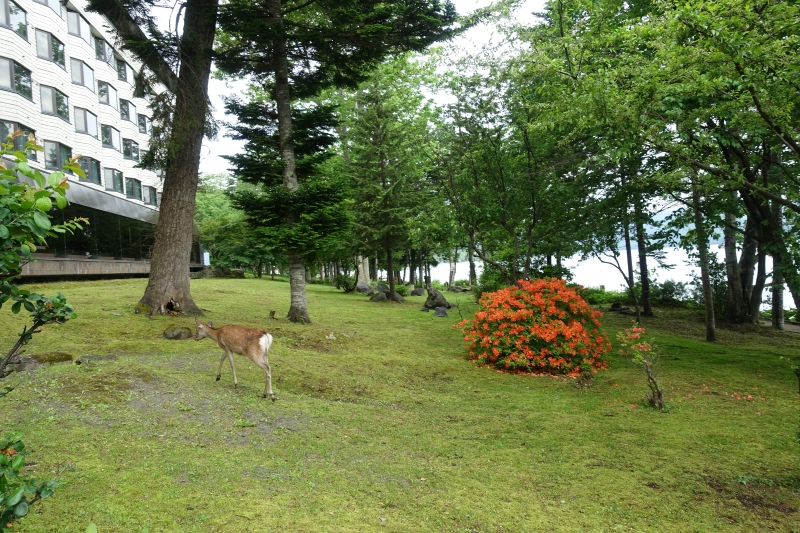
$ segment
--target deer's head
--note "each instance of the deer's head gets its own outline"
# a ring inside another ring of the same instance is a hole
[[[208,328],[213,328],[213,322],[211,321],[206,325],[195,319],[197,330],[195,337],[195,340],[198,341],[209,336],[208,332]]]

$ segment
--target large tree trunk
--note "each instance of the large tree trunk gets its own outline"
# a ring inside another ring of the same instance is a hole
[[[746,322],[748,313],[747,304],[744,298],[744,293],[741,283],[742,279],[737,256],[736,241],[736,232],[734,228],[737,225],[736,216],[732,214],[725,214],[726,224],[724,230],[724,241],[725,257],[727,280],[727,303],[726,308],[727,320],[732,323],[739,324]]]
[[[278,127],[281,157],[283,164],[283,185],[293,193],[298,187],[295,154],[292,135],[291,100],[287,54],[288,52],[283,32],[284,25],[282,13],[281,0],[269,0],[270,16],[277,35],[273,41],[275,73],[275,99],[278,118]],[[307,305],[305,281],[305,267],[301,249],[288,250],[291,303],[287,316],[291,322],[311,323]],[[288,213],[287,224],[291,225],[295,223],[296,213]]]
[[[389,301],[399,302],[398,296],[396,292],[396,287],[394,271],[394,266],[393,253],[390,247],[386,246],[385,250],[387,254],[387,279],[389,286]]]
[[[744,301],[748,308],[748,315],[752,321],[752,316],[749,311],[749,305],[752,295],[755,269],[757,260],[758,248],[758,241],[754,236],[757,230],[752,217],[748,216],[745,228],[745,235],[743,241],[739,262],[739,268],[741,279],[741,287]]]
[[[193,219],[201,148],[208,108],[207,99],[208,85],[219,0],[186,0],[184,32],[181,38],[181,60],[169,146],[159,219],[155,232],[155,240],[151,257],[148,284],[139,303],[148,307],[150,314],[177,311],[201,315],[201,311],[191,297],[189,267],[192,242]]]
[[[762,295],[766,280],[766,252],[759,244],[757,254],[757,273],[749,301],[749,311],[751,324],[760,324],[760,309],[762,302]]]
[[[469,246],[467,249],[469,265],[469,282],[470,286],[474,286],[477,282],[477,277],[473,251]]]
[[[772,327],[779,330],[785,330],[784,319],[784,282],[783,265],[780,258],[773,255],[773,274],[771,291],[772,293]],[[783,219],[782,206],[774,202],[771,208],[775,226],[781,227],[783,223]]]
[[[715,320],[713,300],[713,296],[708,265],[708,243],[701,210],[700,199],[700,192],[694,180],[692,182],[692,191],[693,207],[697,237],[698,250],[704,299],[706,330],[706,341],[713,342],[717,340],[716,335]]]
[[[627,280],[631,296],[634,300],[636,321],[641,322],[641,311],[638,298],[635,289],[635,280],[634,275],[631,242],[629,228],[626,221],[624,228],[624,237],[626,249],[627,268],[628,270]],[[548,264],[550,261],[550,257],[548,254]]]
[[[772,303],[772,327],[779,330],[785,330],[784,311],[784,278],[780,267],[773,256],[773,276],[771,289]]]
[[[635,225],[636,229],[641,284],[642,288],[642,305],[643,309],[642,314],[645,316],[654,316],[652,308],[649,274],[647,263],[647,259],[646,236],[644,230],[644,224],[642,220],[642,215],[641,202],[638,198],[635,204],[636,216],[636,221]]]
[[[363,257],[359,255],[357,258],[357,283],[363,283],[369,286],[369,270],[368,259]]]

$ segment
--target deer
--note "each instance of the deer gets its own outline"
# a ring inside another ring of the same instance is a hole
[[[264,370],[266,374],[266,384],[262,398],[269,396],[273,403],[277,399],[272,390],[271,381],[271,371],[268,359],[268,353],[273,341],[273,336],[263,330],[237,325],[227,325],[214,329],[212,320],[205,325],[196,319],[197,331],[194,340],[199,341],[205,338],[210,338],[218,343],[224,352],[221,358],[216,380],[220,381],[222,368],[225,358],[229,360],[233,375],[235,389],[238,385],[232,352],[249,357],[256,365]]]

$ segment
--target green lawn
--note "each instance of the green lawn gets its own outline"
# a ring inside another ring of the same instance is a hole
[[[145,289],[145,279],[35,285],[46,293],[63,292],[80,316],[64,326],[48,326],[29,346],[28,354],[66,352],[72,356],[116,354],[120,359],[91,365],[58,364],[12,375],[5,382],[17,388],[2,400],[2,431],[21,431],[30,449],[28,473],[44,479],[69,463],[54,496],[37,504],[15,530],[30,533],[84,532],[91,521],[101,532],[483,532],[748,532],[800,530],[800,446],[795,437],[800,421],[797,381],[783,356],[800,356],[800,335],[773,333],[766,329],[721,330],[718,344],[701,343],[703,324],[694,313],[669,311],[645,323],[664,352],[660,373],[670,410],[661,414],[645,407],[642,396],[646,389],[645,375],[613,355],[610,369],[597,375],[593,388],[581,390],[570,380],[502,374],[467,362],[461,334],[451,326],[461,319],[456,309],[446,319],[419,312],[423,297],[409,297],[403,305],[369,303],[366,297],[316,285],[307,287],[312,326],[268,319],[270,309],[283,318],[289,306],[289,284],[278,280],[193,280],[192,296],[215,324],[237,323],[266,329],[276,337],[270,356],[277,402],[260,399],[265,375],[247,359],[237,355],[238,390],[233,388],[229,366],[224,367],[221,381],[214,380],[221,351],[211,340],[167,341],[160,334],[167,328],[193,325],[192,318],[136,316],[131,310]],[[7,352],[25,319],[1,309],[0,348]],[[631,322],[617,314],[602,319],[611,337]],[[469,296],[459,295],[464,317],[476,309]]]

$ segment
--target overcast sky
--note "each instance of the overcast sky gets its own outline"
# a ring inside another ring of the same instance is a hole
[[[216,140],[212,141],[205,139],[201,156],[200,172],[204,174],[225,173],[228,169],[228,162],[220,156],[234,154],[241,150],[243,143],[226,137],[226,129],[222,128]],[[211,102],[215,109],[215,117],[219,120],[230,122],[235,119],[224,114],[223,95],[240,94],[245,87],[245,83],[228,84],[222,81],[211,79],[209,86],[209,94]],[[491,38],[493,31],[491,27],[483,25],[472,29],[463,37],[459,38],[454,44],[463,48],[471,48],[486,42]],[[544,0],[526,0],[520,9],[518,19],[522,21],[533,21],[531,13],[543,10]],[[487,0],[452,0],[459,14],[466,14],[491,3]]]

